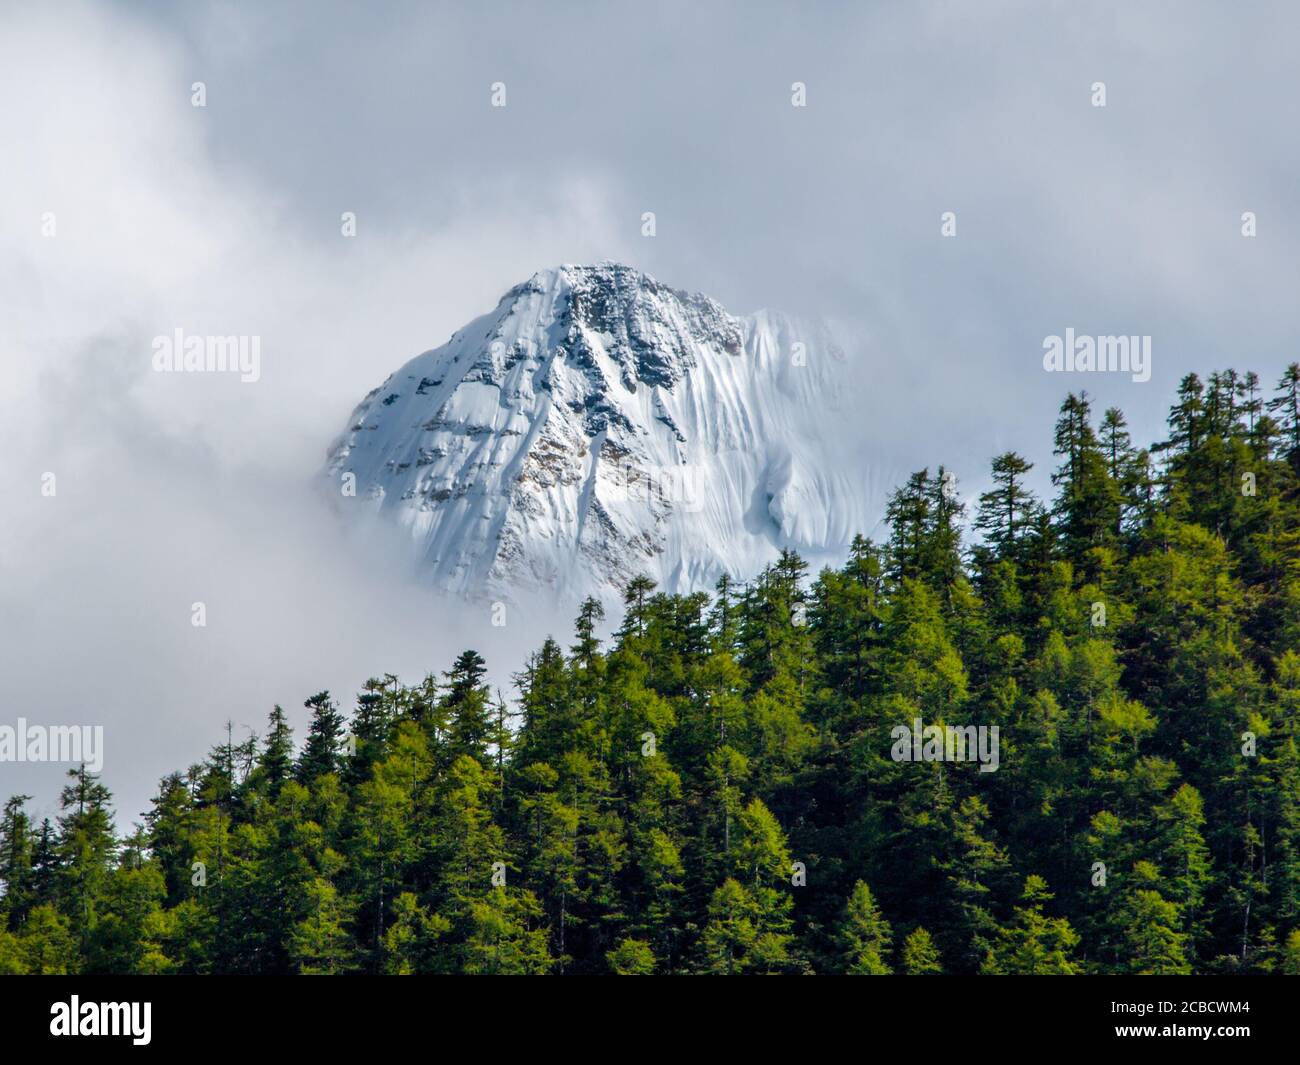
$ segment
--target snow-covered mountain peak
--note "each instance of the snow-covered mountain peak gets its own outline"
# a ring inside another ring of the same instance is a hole
[[[500,306],[508,307],[507,323],[514,319],[527,327],[548,326],[554,339],[570,343],[569,358],[597,368],[596,349],[618,364],[620,381],[630,390],[639,382],[672,388],[696,363],[696,347],[703,341],[732,356],[742,354],[742,325],[711,298],[668,288],[647,274],[623,264],[605,260],[595,266],[565,265],[535,273],[528,281],[508,291]],[[506,341],[509,331],[494,339]]]
[[[474,598],[510,598],[529,591],[612,597],[637,573],[648,573],[673,592],[711,586],[723,572],[748,577],[788,545],[810,556],[837,555],[866,519],[865,493],[833,446],[845,358],[823,327],[769,311],[737,318],[708,296],[674,290],[631,266],[605,262],[543,269],[505,294],[495,309],[455,333],[447,343],[412,359],[363,400],[328,453],[327,476],[356,496],[336,492],[345,508],[396,523],[408,532],[422,573],[436,586]]]

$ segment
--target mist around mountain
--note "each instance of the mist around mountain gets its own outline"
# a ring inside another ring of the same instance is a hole
[[[736,318],[708,296],[676,291],[631,266],[604,263],[543,270],[505,294],[496,308],[457,331],[447,343],[407,362],[364,398],[329,451],[325,490],[346,520],[395,524],[409,536],[416,579],[462,598],[510,600],[533,592],[560,595],[573,605],[588,594],[615,605],[630,578],[645,572],[665,590],[683,593],[711,588],[722,574],[741,580],[774,560],[784,548],[798,550],[817,562],[844,560],[852,537],[884,500],[871,498],[863,459],[848,443],[854,416],[844,355],[824,325],[769,311]]]

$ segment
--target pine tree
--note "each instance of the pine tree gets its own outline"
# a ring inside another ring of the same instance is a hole
[[[891,531],[887,552],[890,578],[896,581],[907,579],[919,579],[924,575],[931,518],[930,508],[932,497],[929,469],[912,473],[905,485],[895,490],[888,501],[885,516]]]
[[[284,783],[291,778],[293,755],[292,733],[282,707],[275,705],[269,716],[267,738],[260,760],[260,774],[259,779],[271,798],[276,797]]]
[[[711,975],[730,975],[750,972],[754,970],[761,917],[756,902],[740,883],[729,877],[712,895],[708,909],[708,922],[701,937],[700,952],[700,971]]]
[[[63,812],[59,819],[57,845],[59,894],[65,914],[70,918],[84,953],[98,922],[100,906],[106,893],[117,850],[110,793],[84,765],[67,773],[73,782],[62,790],[60,802]]]
[[[997,558],[1019,559],[1021,545],[1028,535],[1039,505],[1035,497],[1024,485],[1024,480],[1034,465],[1015,452],[1006,452],[992,460],[992,479],[995,487],[980,496],[974,527],[982,533]]]
[[[374,763],[383,758],[396,715],[393,693],[397,678],[390,675],[382,679],[373,677],[367,680],[358,696],[348,741],[349,751],[344,770],[347,781],[354,785],[366,780]]]
[[[312,712],[307,738],[296,767],[296,778],[301,784],[310,785],[320,777],[337,771],[339,767],[345,726],[344,719],[331,699],[328,691],[323,691],[307,699],[304,705]]]
[[[850,975],[888,975],[891,971],[885,959],[888,955],[892,938],[890,926],[881,914],[867,885],[859,880],[855,885],[846,906],[841,926],[840,935],[846,973]]]
[[[1162,850],[1165,857],[1169,900],[1179,907],[1183,930],[1189,934],[1189,946],[1207,934],[1201,907],[1212,880],[1210,855],[1202,835],[1205,821],[1201,796],[1190,784],[1182,784],[1166,803],[1157,809],[1156,818],[1162,829]]]
[[[906,937],[902,950],[901,966],[906,975],[933,975],[942,973],[940,957],[932,938],[924,927],[918,927]]]
[[[1061,539],[1062,553],[1078,565],[1084,564],[1087,551],[1110,544],[1119,525],[1120,499],[1119,487],[1108,477],[1106,459],[1091,423],[1091,405],[1086,393],[1070,394],[1061,407],[1055,433],[1054,453],[1063,461],[1051,477],[1059,492],[1051,513]]]
[[[298,971],[305,975],[335,975],[347,972],[352,966],[352,944],[345,927],[349,914],[334,885],[324,878],[316,877],[307,887],[308,912],[294,928],[289,943],[289,953]]]
[[[1274,397],[1267,401],[1267,410],[1277,414],[1277,424],[1283,439],[1281,451],[1282,457],[1300,474],[1300,363],[1292,362],[1287,367],[1277,385]]]
[[[1158,882],[1158,871],[1148,862],[1138,862],[1133,873],[1134,886],[1124,904],[1122,914],[1125,939],[1125,965],[1128,972],[1140,975],[1184,975],[1191,971],[1185,955],[1186,935],[1181,931],[1182,919],[1177,905],[1165,898],[1153,885]]]
[[[1104,412],[1099,428],[1099,444],[1104,457],[1107,475],[1118,496],[1114,512],[1115,524],[1113,530],[1115,538],[1120,537],[1135,518],[1141,520],[1145,511],[1146,486],[1144,473],[1145,457],[1134,450],[1124,415],[1119,409],[1111,407]]]
[[[414,892],[403,892],[393,902],[394,918],[384,937],[384,971],[390,975],[411,975],[426,974],[437,971],[436,956],[440,941],[450,930],[450,922],[436,914],[431,914],[419,904]]]
[[[448,684],[443,701],[444,713],[449,721],[447,755],[451,759],[463,756],[473,757],[485,765],[490,764],[488,745],[493,732],[489,688],[485,682],[486,664],[483,658],[474,650],[467,650],[457,658],[451,670],[445,674]]]
[[[44,903],[32,909],[11,950],[10,964],[20,973],[31,975],[74,975],[82,970],[79,943],[73,920],[62,914],[51,904]]]
[[[729,574],[723,573],[715,584],[714,602],[709,615],[709,626],[714,648],[720,651],[735,652],[737,639],[733,582]]]
[[[464,972],[468,974],[497,975],[541,975],[549,971],[554,963],[547,948],[545,930],[540,927],[541,907],[531,892],[494,887],[486,896],[471,903],[471,931],[465,946]]]
[[[1032,875],[1026,879],[1022,900],[1023,906],[1017,907],[1011,928],[999,930],[998,941],[988,953],[982,971],[987,974],[1036,975],[1077,975],[1081,970],[1071,957],[1080,940],[1066,918],[1050,918],[1043,913],[1044,906],[1054,898],[1047,890],[1047,883],[1040,877]]]
[[[6,801],[0,821],[0,887],[4,888],[0,900],[0,927],[15,931],[21,926],[35,900],[32,881],[35,840],[30,818],[25,811],[25,804],[32,796],[16,795]]]
[[[740,816],[736,844],[731,857],[732,875],[712,893],[699,949],[699,971],[716,974],[789,972],[798,965],[792,951],[792,901],[788,889],[791,866],[785,836],[775,818],[760,800],[753,799]]]
[[[558,759],[558,755],[573,738],[579,726],[579,714],[569,696],[564,655],[558,643],[549,636],[539,650],[530,656],[523,671],[514,678],[520,691],[521,725],[515,748],[515,760],[521,766]]]

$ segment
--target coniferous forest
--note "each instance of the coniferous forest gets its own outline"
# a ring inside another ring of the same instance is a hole
[[[596,601],[583,603],[568,641],[546,639],[520,667],[508,698],[487,686],[485,661],[471,649],[412,687],[389,675],[370,680],[347,712],[328,691],[310,696],[308,733],[295,738],[277,706],[260,738],[220,743],[201,763],[163,779],[143,825],[119,835],[109,791],[85,769],[70,772],[59,818],[35,823],[23,795],[7,800],[0,825],[0,973],[592,973],[1061,974],[1300,973],[1300,364],[1267,394],[1253,373],[1183,379],[1162,440],[1144,449],[1133,443],[1119,410],[1094,411],[1085,393],[1062,404],[1052,446],[1050,499],[1034,496],[1031,460],[1011,452],[993,459],[991,486],[967,512],[946,470],[917,472],[891,496],[884,541],[856,540],[844,568],[814,574],[791,552],[746,584],[722,579],[713,595],[660,595],[648,579],[632,580],[613,636]],[[890,730],[916,721],[1000,729],[997,771],[970,761],[895,761]]]

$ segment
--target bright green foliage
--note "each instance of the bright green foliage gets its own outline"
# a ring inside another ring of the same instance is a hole
[[[1054,918],[1044,915],[1044,906],[1053,899],[1041,877],[1031,876],[1026,880],[1021,906],[1016,908],[1011,928],[999,929],[998,943],[990,950],[982,970],[985,974],[1030,975],[1077,975],[1081,970],[1070,958],[1080,939],[1065,918]]]
[[[840,933],[844,951],[845,971],[851,975],[888,975],[891,971],[885,960],[888,956],[892,937],[890,926],[881,914],[867,884],[858,880],[847,903]]]
[[[1187,936],[1180,930],[1182,921],[1178,905],[1163,898],[1159,891],[1150,886],[1158,881],[1158,873],[1150,863],[1140,862],[1134,868],[1133,887],[1122,909],[1127,971],[1141,975],[1181,975],[1191,972],[1185,953]]]
[[[942,973],[940,957],[931,936],[924,927],[918,927],[906,937],[901,953],[901,969],[907,975],[933,975]]]
[[[349,971],[352,952],[350,939],[344,927],[347,911],[346,905],[339,898],[337,889],[328,881],[318,877],[309,884],[307,890],[307,912],[294,928],[289,939],[289,954],[298,971],[306,975],[334,975]]]
[[[541,926],[542,908],[531,892],[498,887],[471,903],[471,931],[463,949],[463,972],[470,974],[499,975],[542,975],[550,970],[554,962],[548,951],[546,930]]]
[[[617,975],[652,975],[655,968],[655,958],[649,944],[642,940],[634,939],[629,937],[620,941],[616,948],[608,952],[606,956],[611,972]]]
[[[430,914],[420,905],[412,892],[404,892],[393,901],[391,924],[384,936],[384,972],[393,975],[410,975],[425,974],[436,971],[436,953],[438,941],[450,931],[450,922],[435,914]]]

